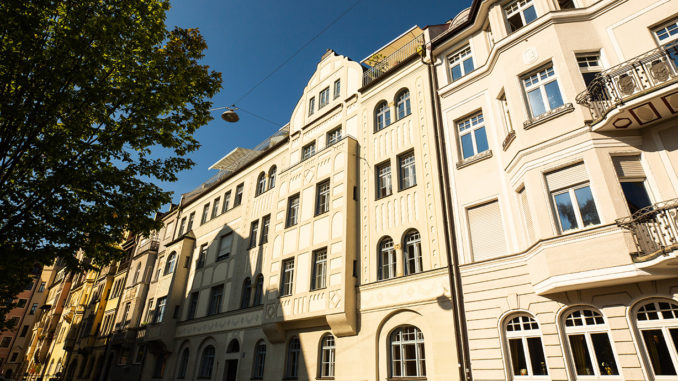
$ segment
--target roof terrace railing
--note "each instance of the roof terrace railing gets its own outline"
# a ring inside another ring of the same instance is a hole
[[[406,44],[388,56],[382,58],[378,54],[365,61],[372,66],[363,73],[363,86],[367,85],[381,77],[393,68],[413,55],[423,51],[424,39],[424,34],[422,33]]]

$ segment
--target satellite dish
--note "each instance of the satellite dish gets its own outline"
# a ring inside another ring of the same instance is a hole
[[[227,110],[221,114],[221,117],[224,121],[232,123],[239,121],[239,117],[235,111],[231,110]]]

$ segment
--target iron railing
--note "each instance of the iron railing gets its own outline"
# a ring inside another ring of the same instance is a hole
[[[637,251],[635,257],[640,260],[653,258],[659,254],[664,254],[672,251],[678,249],[678,198],[660,202],[641,209],[637,211],[630,216],[616,220],[617,225],[631,232]]]
[[[379,78],[385,74],[391,69],[415,54],[423,52],[424,38],[424,34],[422,33],[406,44],[388,56],[384,57],[377,56],[378,54],[367,59],[366,62],[371,67],[363,73],[363,86],[365,86]]]
[[[678,80],[678,41],[651,50],[632,59],[598,73],[588,86],[586,90],[576,96],[576,102],[588,108],[594,123],[604,118],[608,112],[629,99],[656,89],[670,82]]]

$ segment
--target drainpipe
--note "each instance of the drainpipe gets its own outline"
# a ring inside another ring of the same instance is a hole
[[[455,338],[459,368],[459,374],[460,380],[472,381],[472,376],[468,343],[466,320],[463,298],[461,277],[460,277],[458,256],[455,227],[453,220],[453,206],[450,193],[450,186],[446,149],[443,141],[442,118],[437,90],[438,86],[432,57],[428,57],[428,62],[424,62],[424,54],[421,54],[421,62],[428,66],[429,84],[431,95],[431,100],[434,113],[433,121],[439,182],[442,190],[443,198],[443,221],[445,237],[445,244],[450,290],[452,301],[452,309],[453,319],[456,330]]]

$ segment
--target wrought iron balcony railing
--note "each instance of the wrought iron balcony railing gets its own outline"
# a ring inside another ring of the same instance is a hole
[[[667,253],[672,251],[678,249],[678,198],[657,203],[639,210],[634,213],[630,216],[616,220],[617,225],[631,232],[637,251],[634,257],[634,261],[640,261],[652,259],[658,255]]]
[[[378,54],[367,60],[368,65],[371,67],[363,73],[363,86],[367,85],[384,75],[390,70],[416,53],[423,52],[424,38],[424,34],[422,33],[388,56],[384,57],[380,57]]]
[[[608,112],[629,99],[652,91],[672,82],[678,81],[678,41],[670,44],[658,47],[632,59],[600,72],[591,82],[585,91],[577,95],[576,102],[585,106],[589,109],[594,122],[604,118]]]

